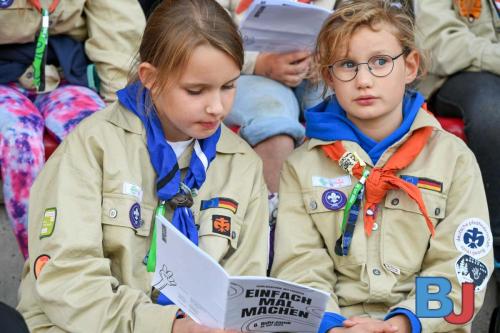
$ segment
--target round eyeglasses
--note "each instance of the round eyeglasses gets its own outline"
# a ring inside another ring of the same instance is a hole
[[[407,52],[406,47],[400,54],[394,57],[387,55],[376,55],[371,57],[367,62],[357,63],[349,59],[345,59],[339,60],[328,66],[329,73],[339,80],[345,82],[349,82],[355,78],[359,70],[359,65],[366,64],[370,73],[376,77],[384,77],[389,75],[392,71],[394,67],[394,61]]]

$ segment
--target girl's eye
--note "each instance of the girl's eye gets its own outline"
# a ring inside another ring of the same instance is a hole
[[[200,95],[202,91],[203,90],[196,90],[190,89],[186,89],[187,93],[190,95]]]
[[[387,64],[388,63],[388,59],[385,57],[376,57],[373,62],[374,65],[377,66],[383,66]]]
[[[229,90],[235,88],[235,84],[233,83],[230,84],[222,86],[222,89],[225,90]]]
[[[356,67],[356,65],[353,61],[349,60],[343,60],[345,61],[340,61],[339,66],[340,67],[344,69],[352,69]]]

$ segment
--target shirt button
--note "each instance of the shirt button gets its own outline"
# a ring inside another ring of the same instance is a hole
[[[117,210],[113,208],[109,210],[109,217],[114,218],[116,218],[117,214]]]
[[[372,227],[373,232],[374,231],[378,230],[378,223],[375,222]]]
[[[391,204],[395,206],[399,204],[399,199],[398,198],[394,198],[391,202]]]
[[[314,210],[317,209],[318,206],[316,201],[315,200],[311,200],[309,204],[310,209]]]
[[[380,270],[375,268],[376,269],[372,269],[374,270],[372,271],[374,275],[379,276],[381,274]]]
[[[231,234],[231,238],[234,239],[236,238],[237,234],[234,230]]]
[[[374,211],[370,209],[367,209],[366,214],[366,215],[371,216],[375,215],[374,214]]]
[[[435,211],[435,215],[439,215],[440,213],[440,208],[436,208]]]

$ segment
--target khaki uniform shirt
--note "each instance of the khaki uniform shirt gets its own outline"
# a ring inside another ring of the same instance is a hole
[[[254,74],[255,65],[259,52],[251,51],[245,51],[245,60],[244,65],[242,71],[243,74]],[[218,3],[229,11],[231,15],[237,24],[239,24],[244,14],[236,15],[235,11],[240,1],[241,0],[217,0]],[[332,10],[336,0],[312,0],[311,4],[324,8]]]
[[[341,234],[340,230],[344,209],[330,210],[323,204],[322,197],[327,188],[312,185],[312,177],[320,176],[330,180],[348,175],[322,152],[321,146],[331,143],[313,139],[307,142],[292,154],[284,167],[280,184],[280,204],[278,213],[272,276],[319,288],[332,294],[326,311],[340,313],[346,317],[357,315],[368,315],[381,320],[393,308],[405,308],[415,313],[415,276],[447,277],[452,284],[452,291],[448,296],[453,300],[455,312],[459,314],[461,287],[457,279],[455,264],[463,254],[455,247],[454,236],[459,225],[465,220],[473,217],[483,219],[489,228],[488,210],[480,172],[474,156],[462,141],[442,129],[434,118],[421,109],[409,133],[424,126],[433,126],[434,130],[426,146],[412,164],[397,174],[427,178],[442,183],[442,192],[421,189],[422,197],[436,232],[432,239],[424,219],[415,202],[400,190],[390,190],[379,205],[376,223],[370,237],[366,236],[361,212],[358,219],[348,255],[343,257],[335,254],[334,246]],[[470,328],[460,328],[449,324],[442,318],[432,319],[420,318],[424,332],[469,332]],[[357,153],[369,166],[373,166],[366,152],[354,142],[343,141],[346,150]],[[407,133],[401,140],[389,148],[380,158],[376,166],[383,166],[396,149],[409,137]],[[489,231],[490,251],[479,260],[488,268],[488,276],[492,273],[493,259],[491,248],[492,237]],[[337,189],[348,197],[357,181],[352,178],[352,185]],[[476,311],[480,308],[484,296],[485,288],[475,296]]]
[[[145,24],[145,18],[142,10],[137,0],[121,0],[117,1],[101,0],[61,0],[55,10],[50,16],[49,38],[55,35],[67,35],[79,41],[83,41],[86,54],[92,63],[96,65],[97,72],[101,81],[100,88],[100,94],[108,102],[116,99],[115,92],[126,85],[132,61],[138,50]],[[0,9],[0,44],[23,43],[34,42],[41,25],[42,15],[31,4],[28,0],[14,0],[13,4],[4,9]],[[43,7],[48,8],[52,0],[40,0]]]
[[[461,16],[455,1],[451,0],[417,0],[416,8],[417,43],[422,48],[430,53],[431,61],[430,73],[419,85],[419,89],[428,97],[442,85],[448,76],[461,71],[488,71],[500,76],[500,18],[495,8],[494,0],[481,0],[481,13],[478,19],[471,21]]]
[[[144,128],[140,119],[116,102],[106,109],[89,117],[70,134],[52,156],[37,179],[31,192],[29,219],[29,258],[25,265],[20,290],[20,302],[18,307],[32,332],[170,332],[177,308],[173,306],[160,306],[151,302],[151,281],[154,273],[148,273],[143,260],[149,249],[151,241],[153,212],[157,204],[155,173],[150,161]],[[267,191],[263,178],[261,161],[246,143],[224,127],[217,148],[217,155],[208,169],[206,181],[195,198],[192,208],[199,231],[199,247],[213,257],[232,275],[265,275],[268,261],[268,220]],[[200,201],[223,196],[237,202],[236,213],[224,208],[200,209]],[[230,219],[230,231],[225,234],[215,232],[214,217],[219,215]],[[43,222],[47,209],[57,208],[53,234],[49,235]],[[140,227],[134,228],[131,222],[131,208],[136,203],[140,204],[142,220]],[[179,168],[183,170],[188,167],[192,148],[179,157]],[[36,259],[44,254],[51,259],[40,269]],[[168,209],[166,218],[171,219],[172,211]],[[133,192],[127,184],[137,186]],[[200,275],[200,283],[205,283]]]

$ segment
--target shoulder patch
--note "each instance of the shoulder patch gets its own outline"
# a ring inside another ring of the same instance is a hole
[[[48,208],[45,210],[41,228],[40,233],[40,239],[42,238],[51,236],[53,234],[55,227],[57,215],[57,208],[53,207],[54,208]]]
[[[50,260],[50,256],[46,255],[47,254],[42,254],[35,259],[34,264],[33,270],[35,278],[37,280],[42,270],[46,263]]]
[[[480,218],[468,218],[461,223],[456,230],[454,237],[454,242],[457,250],[472,257],[477,259],[482,257],[489,253],[492,249],[493,243],[493,238],[488,224]]]
[[[229,237],[231,233],[230,234],[231,228],[231,218],[226,216],[220,215],[213,215],[212,218],[212,231],[215,233]]]

